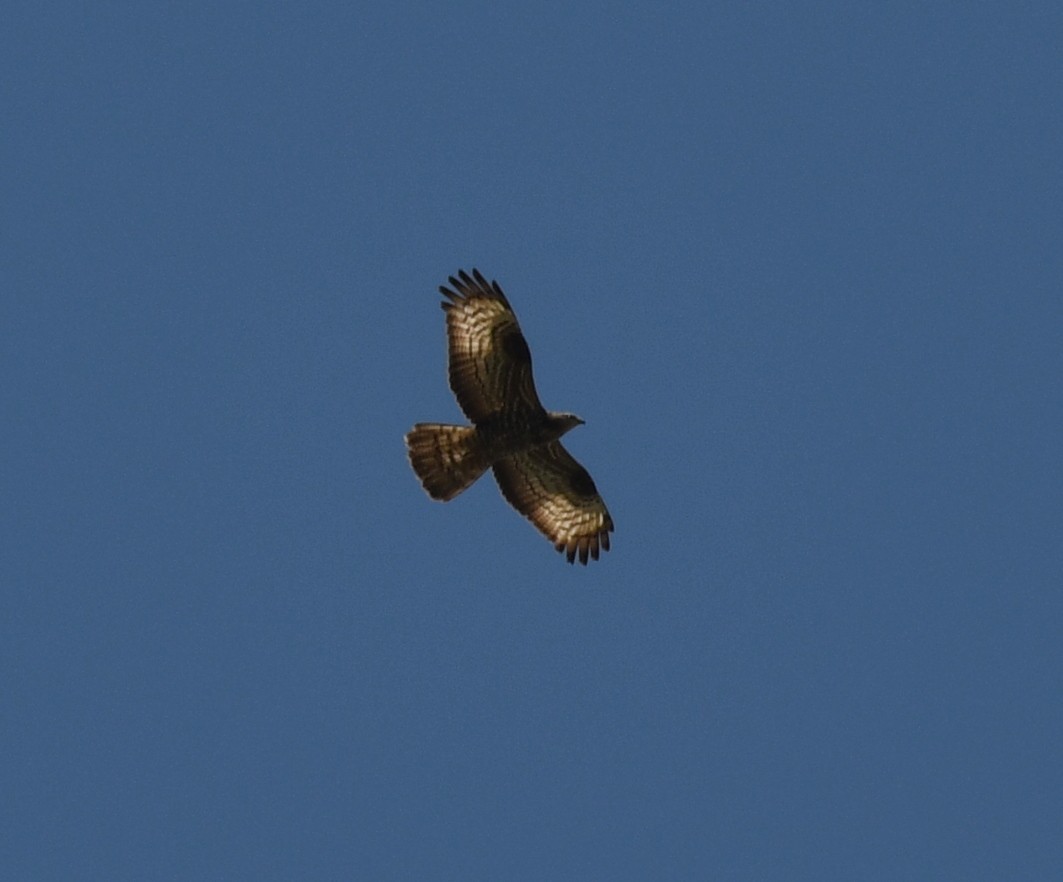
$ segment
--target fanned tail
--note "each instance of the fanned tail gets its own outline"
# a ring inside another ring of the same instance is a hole
[[[446,502],[458,495],[478,479],[490,464],[474,427],[438,424],[417,423],[405,437],[410,462],[424,488],[432,498]]]

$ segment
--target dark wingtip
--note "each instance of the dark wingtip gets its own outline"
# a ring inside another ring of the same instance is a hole
[[[565,555],[568,562],[572,564],[576,562],[577,558],[582,565],[587,565],[590,560],[598,561],[602,551],[608,551],[610,547],[608,533],[603,530],[599,533],[581,536],[564,541],[556,542],[554,546],[557,551]]]
[[[487,278],[474,266],[471,277],[464,269],[459,269],[456,276],[448,277],[449,284],[459,293],[448,290],[441,286],[439,291],[455,302],[476,293],[487,295],[493,294],[508,308],[512,308],[499,284],[495,281],[488,282]]]
[[[438,291],[451,302],[443,301],[441,305],[443,309],[448,309],[461,299],[459,294],[458,294],[444,286],[439,286]],[[455,280],[451,277],[450,281],[453,285]]]

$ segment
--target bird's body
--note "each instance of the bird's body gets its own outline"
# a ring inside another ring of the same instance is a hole
[[[598,559],[600,549],[608,550],[613,522],[589,474],[560,444],[561,435],[584,422],[573,414],[549,412],[539,402],[532,377],[530,352],[508,301],[496,282],[488,283],[476,269],[471,277],[463,271],[449,280],[454,291],[441,286],[447,318],[450,386],[472,426],[418,423],[405,438],[411,463],[429,496],[444,501],[453,499],[491,467],[504,497],[567,555],[568,561]]]

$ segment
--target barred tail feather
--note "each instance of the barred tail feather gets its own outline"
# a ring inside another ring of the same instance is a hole
[[[474,427],[464,426],[418,423],[405,437],[411,464],[424,488],[433,499],[448,501],[462,492],[480,477],[490,464]]]

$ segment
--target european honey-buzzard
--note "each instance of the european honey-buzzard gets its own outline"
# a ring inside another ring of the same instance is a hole
[[[530,352],[510,304],[497,282],[488,283],[476,268],[471,277],[463,271],[448,279],[453,290],[441,286],[449,343],[449,378],[451,387],[471,426],[418,423],[405,437],[411,464],[427,493],[436,500],[447,501],[459,495],[490,467],[505,499],[538,528],[570,562],[599,558],[600,549],[608,550],[613,521],[588,472],[560,445],[560,436],[584,422],[573,414],[545,411],[534,388]]]

